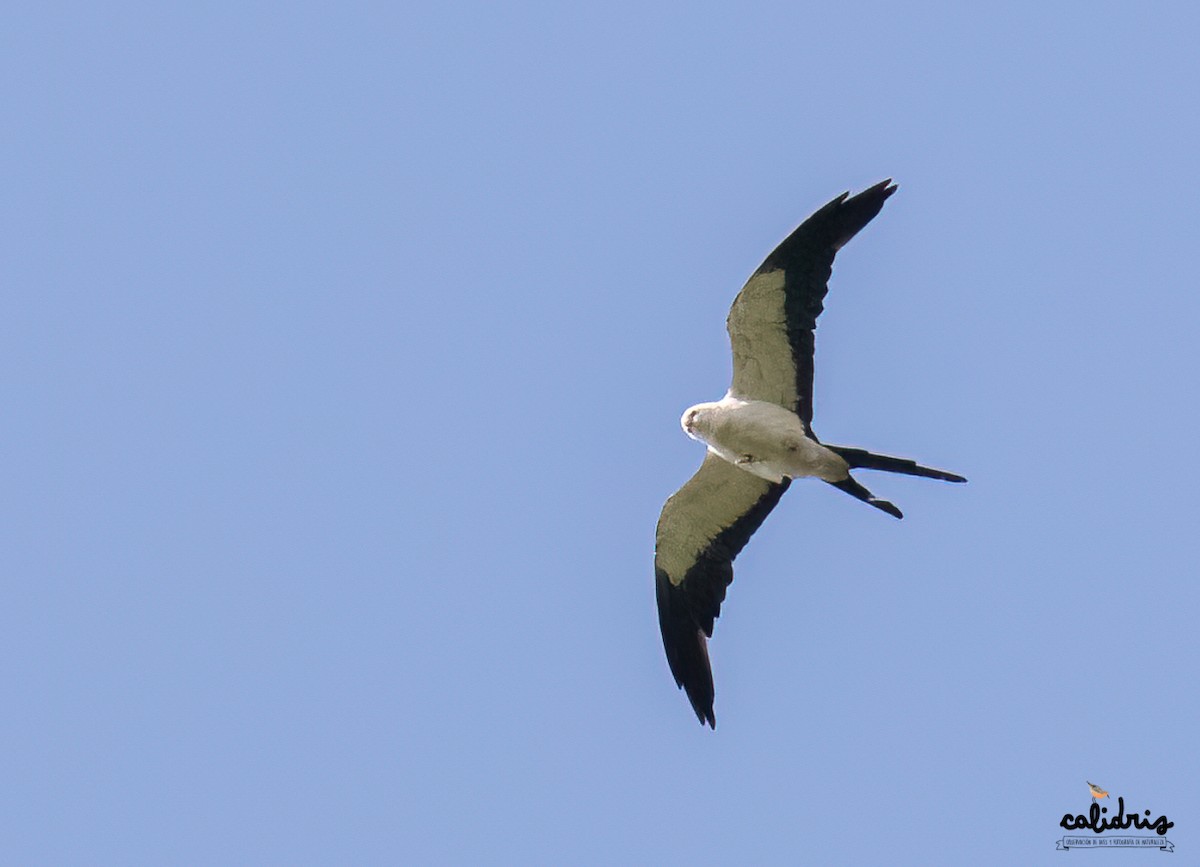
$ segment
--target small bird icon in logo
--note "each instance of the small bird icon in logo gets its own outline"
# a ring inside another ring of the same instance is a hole
[[[1109,797],[1109,793],[1098,786],[1090,782],[1087,782],[1093,801],[1100,799]]]

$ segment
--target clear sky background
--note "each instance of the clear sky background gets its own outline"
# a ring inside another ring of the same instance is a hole
[[[1097,856],[1054,851],[1061,815],[1087,809],[1086,779],[1172,820],[1177,863],[1199,860],[1197,437],[1200,15],[1187,3],[296,4],[119,3],[12,6],[0,37],[2,468],[0,655],[7,710],[0,717],[0,860],[7,864],[1055,864]],[[655,612],[651,553],[659,508],[703,457],[677,426],[684,407],[723,395],[731,372],[723,319],[734,294],[767,252],[818,205],[891,176],[901,189],[841,255],[818,332],[815,429],[827,440],[913,457],[969,476],[966,487],[868,472],[863,480],[907,513],[900,523],[817,482],[796,483],[742,556],[713,642],[718,730],[701,729],[666,668]]]

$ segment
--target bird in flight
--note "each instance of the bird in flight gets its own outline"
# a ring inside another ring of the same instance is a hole
[[[1104,798],[1109,797],[1109,793],[1098,786],[1089,782],[1087,782],[1093,801]]]
[[[655,569],[659,621],[668,664],[678,686],[684,689],[700,722],[715,728],[714,688],[706,644],[733,576],[732,562],[796,478],[813,476],[899,519],[903,515],[894,504],[876,497],[849,474],[852,469],[872,469],[956,482],[966,481],[962,476],[918,465],[915,461],[822,443],[812,430],[814,333],[836,252],[876,216],[896,188],[888,179],[852,197],[846,192],[822,207],[790,234],[753,273],[732,304],[727,321],[733,356],[733,381],[723,400],[690,406],[680,420],[687,435],[708,445],[701,467],[664,505],[656,530]]]

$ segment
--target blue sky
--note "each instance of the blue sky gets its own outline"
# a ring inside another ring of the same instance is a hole
[[[9,703],[1,719],[0,860],[16,864],[529,864],[1060,863],[1086,855],[1053,851],[1062,814],[1087,809],[1086,779],[1177,823],[1169,835],[1185,863],[1198,851],[1197,673],[1196,340],[1198,15],[1190,4],[649,4],[116,4],[13,8],[0,39],[3,317],[0,660]],[[722,396],[730,374],[723,317],[740,285],[777,241],[824,201],[891,176],[901,189],[839,257],[817,339],[816,430],[826,439],[914,457],[969,476],[966,487],[876,474],[867,483],[906,512],[900,523],[816,482],[796,483],[744,553],[713,641],[718,730],[701,729],[667,671],[654,608],[652,549],[657,511],[703,456],[677,425],[685,406]]]

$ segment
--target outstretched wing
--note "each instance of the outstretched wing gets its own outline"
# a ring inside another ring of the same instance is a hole
[[[665,502],[656,531],[655,567],[659,621],[668,662],[677,685],[684,688],[700,721],[715,728],[713,680],[706,647],[727,588],[733,578],[732,562],[788,488],[789,480],[774,484],[740,469],[710,452],[692,478]]]
[[[733,303],[727,321],[733,355],[733,380],[730,392],[736,397],[769,401],[796,412],[809,428],[813,412],[812,399],[814,331],[823,303],[836,252],[878,214],[887,198],[897,189],[888,179],[851,198],[847,192],[825,205],[806,220],[772,252],[750,278]]]

